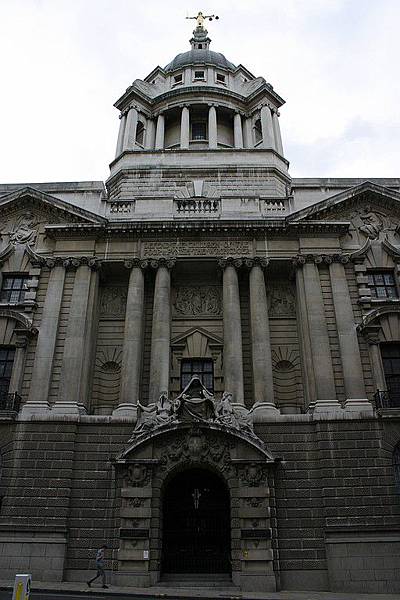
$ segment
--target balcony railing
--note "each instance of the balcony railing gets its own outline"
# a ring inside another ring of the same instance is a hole
[[[392,394],[386,390],[378,390],[374,395],[375,402],[377,409],[400,409],[400,394]]]
[[[186,198],[184,199],[176,199],[175,202],[176,209],[178,213],[187,214],[192,213],[203,214],[218,213],[220,209],[220,203],[219,199],[197,198]]]
[[[17,413],[19,412],[21,402],[21,398],[17,392],[12,393],[8,393],[0,392],[0,412],[4,412]]]

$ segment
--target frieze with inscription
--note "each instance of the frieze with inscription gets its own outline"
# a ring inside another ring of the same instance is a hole
[[[143,243],[143,257],[176,256],[222,256],[249,255],[251,252],[251,240],[231,240],[184,241],[180,240],[172,241],[149,241]]]

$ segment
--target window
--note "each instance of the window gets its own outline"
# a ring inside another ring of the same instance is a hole
[[[204,71],[195,71],[194,76],[195,79],[199,79],[204,80],[205,76],[204,78]]]
[[[188,384],[193,376],[197,375],[200,379],[202,383],[208,390],[212,392],[214,387],[213,364],[213,359],[184,359],[181,363],[181,389],[184,389]]]
[[[7,303],[20,303],[24,302],[25,297],[25,293],[27,290],[27,282],[30,276],[22,274],[13,274],[5,275],[4,273],[0,297],[0,302]]]
[[[199,122],[193,122],[192,125],[192,140],[205,140],[207,139],[206,134],[207,133],[206,126],[206,122],[202,121],[197,121]]]
[[[368,275],[368,284],[371,290],[371,297],[379,299],[392,298],[398,298],[398,292],[396,284],[393,273],[389,272],[370,272]]]
[[[15,349],[11,347],[5,346],[0,346],[0,401],[5,398],[8,393],[10,383],[13,364],[14,361]]]
[[[400,343],[389,343],[381,343],[381,353],[387,389],[390,401],[390,405],[393,407],[400,407]]]
[[[182,74],[178,74],[174,76],[174,82],[175,84],[179,84],[182,83],[183,79],[183,78]]]
[[[217,73],[216,77],[216,81],[219,83],[225,83],[225,75],[218,73]]]
[[[142,146],[143,146],[144,140],[144,133],[145,129],[143,123],[140,121],[138,121],[136,132],[136,143]]]

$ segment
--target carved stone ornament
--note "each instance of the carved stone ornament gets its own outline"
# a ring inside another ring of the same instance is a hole
[[[240,478],[243,484],[252,487],[257,487],[262,486],[266,484],[267,474],[267,470],[265,466],[255,463],[251,463],[243,468],[240,473]]]
[[[222,316],[222,300],[220,287],[216,286],[187,286],[177,288],[175,300],[173,306],[175,314],[184,316],[193,317]]]
[[[282,283],[280,284],[274,284],[274,286],[269,293],[269,317],[294,317],[296,313],[295,298],[295,293],[293,288],[290,284]]]
[[[128,488],[129,486],[138,487],[142,487],[149,484],[151,477],[151,472],[150,468],[146,465],[140,464],[134,464],[128,466],[123,476],[125,484]]]
[[[101,289],[100,304],[100,314],[106,316],[117,318],[123,318],[125,315],[127,296],[127,289],[120,286],[116,286],[112,287],[105,287]]]
[[[192,429],[173,438],[170,444],[160,446],[161,459],[160,468],[165,470],[173,466],[175,463],[182,462],[190,463],[202,461],[217,464],[220,471],[229,474],[233,473],[233,467],[231,463],[230,451],[233,446],[231,440],[224,440],[214,435],[206,435],[201,429],[194,426]]]
[[[352,218],[352,224],[357,230],[365,235],[369,240],[378,239],[381,232],[383,233],[388,231],[393,228],[390,218],[383,213],[373,209],[370,205],[365,207],[355,213],[355,214]]]
[[[216,399],[205,387],[198,376],[194,376],[185,388],[174,400],[170,400],[167,392],[162,392],[158,401],[147,406],[143,406],[138,402],[138,418],[133,436],[135,438],[139,435],[147,434],[158,428],[176,423],[196,422],[201,423],[213,423],[236,430],[242,434],[258,439],[253,430],[253,411],[233,402],[232,394],[225,391],[220,399]]]
[[[1,234],[8,234],[9,238],[9,243],[13,245],[20,244],[34,244],[37,234],[38,227],[40,223],[46,222],[46,219],[42,216],[36,215],[30,211],[25,211],[23,214],[11,215],[1,228]]]

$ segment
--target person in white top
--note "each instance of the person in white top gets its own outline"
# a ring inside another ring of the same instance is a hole
[[[104,564],[105,555],[105,551],[108,547],[107,545],[103,545],[97,550],[96,557],[96,566],[97,572],[96,576],[87,582],[88,587],[90,588],[92,583],[98,578],[102,576],[102,588],[108,589],[108,587],[106,584],[106,576]]]

